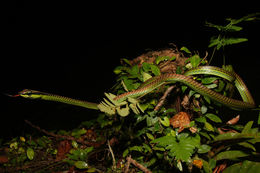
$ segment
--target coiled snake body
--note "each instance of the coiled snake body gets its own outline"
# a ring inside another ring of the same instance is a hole
[[[199,66],[199,67],[192,69],[188,71],[183,75],[177,74],[163,74],[149,79],[137,89],[129,92],[124,93],[115,97],[114,100],[120,102],[125,100],[129,97],[134,98],[141,96],[150,92],[156,88],[166,83],[174,83],[179,82],[183,83],[197,92],[204,96],[206,96],[212,100],[216,101],[228,107],[236,109],[247,109],[254,108],[255,104],[254,100],[242,79],[235,73],[224,70],[224,69],[212,66]],[[198,82],[191,77],[192,75],[196,75],[201,74],[213,75],[218,76],[227,80],[234,83],[240,94],[243,100],[238,100],[227,97],[219,93],[212,90]],[[99,110],[98,105],[99,104],[80,100],[47,93],[33,90],[26,89],[22,91],[16,96],[21,96],[25,98],[40,99],[54,101],[83,107],[91,109]]]

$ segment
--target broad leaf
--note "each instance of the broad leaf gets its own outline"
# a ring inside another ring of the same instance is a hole
[[[150,65],[152,73],[157,76],[161,74],[160,69],[155,65],[151,64],[151,67]]]
[[[260,168],[260,162],[256,162],[248,161],[247,160],[242,163],[243,164],[239,163],[233,164],[233,165],[227,168],[222,172],[224,173],[255,173],[259,172]]]
[[[246,134],[234,133],[223,133],[225,134],[221,134],[217,136],[214,138],[214,142],[226,140],[230,140],[245,139],[249,139],[254,138],[254,136],[250,134]]]
[[[198,66],[201,60],[201,58],[197,55],[193,55],[193,56],[189,58],[191,64],[193,68]]]
[[[29,160],[33,160],[34,158],[34,154],[35,156],[34,150],[32,148],[28,148],[26,152],[27,156],[27,157]]]
[[[217,123],[221,123],[222,121],[217,115],[210,113],[205,114],[206,117],[212,121],[213,121]]]
[[[168,118],[168,117],[165,116],[162,121],[161,117],[160,119],[159,119],[162,125],[163,124],[165,127],[169,127],[170,126],[170,122]]]
[[[244,134],[249,133],[253,124],[253,121],[249,121],[245,126],[241,133]]]
[[[241,157],[245,157],[249,155],[249,154],[242,152],[244,151],[236,150],[232,150],[228,151],[225,151],[218,154],[213,158],[216,160],[231,159],[233,159]]]
[[[192,140],[189,138],[184,139],[186,140],[180,140],[182,141],[173,143],[167,147],[166,148],[166,149],[170,149],[170,151],[169,155],[176,158],[176,160],[181,160],[187,162],[190,158],[191,154],[192,155],[195,148],[195,145],[194,145]]]
[[[208,131],[213,131],[214,133],[214,128],[210,123],[206,122],[205,123],[205,129]]]
[[[247,41],[249,40],[246,38],[226,38],[222,40],[223,45],[229,45],[236,44]]]
[[[191,54],[191,52],[188,48],[183,46],[184,47],[181,47],[180,51],[181,50],[189,54]]]
[[[172,144],[172,143],[176,143],[176,138],[173,136],[165,136],[158,138],[150,142],[151,143],[158,143],[158,146],[165,147]]]
[[[217,77],[204,77],[206,78],[202,78],[201,82],[203,83],[201,84],[210,84],[219,78]]]
[[[76,161],[74,164],[75,167],[79,169],[84,169],[88,168],[88,164],[84,161]]]
[[[198,153],[208,153],[206,152],[210,151],[211,147],[208,145],[205,144],[201,145],[198,149]]]
[[[167,56],[158,56],[155,61],[156,64],[158,64],[162,61],[172,61],[176,59],[176,57],[174,56],[171,57]]]

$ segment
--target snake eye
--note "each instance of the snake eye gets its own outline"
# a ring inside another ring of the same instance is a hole
[[[32,91],[28,89],[25,89],[21,91],[20,90],[19,95],[28,95],[32,94]]]

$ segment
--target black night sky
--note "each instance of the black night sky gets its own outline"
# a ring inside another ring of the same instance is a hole
[[[211,5],[198,8],[181,5],[176,7],[169,4],[158,5],[156,4],[152,7],[129,4],[110,4],[113,8],[105,4],[93,4],[73,2],[67,3],[57,3],[19,1],[9,3],[4,25],[5,31],[1,33],[4,35],[1,60],[1,100],[3,100],[0,112],[1,118],[1,135],[8,137],[16,135],[23,135],[30,127],[23,122],[25,118],[47,130],[60,128],[70,129],[78,126],[80,122],[88,119],[95,112],[66,105],[47,102],[26,100],[21,98],[14,98],[6,97],[3,93],[14,94],[23,89],[28,88],[86,100],[96,102],[103,98],[103,93],[111,88],[115,82],[114,68],[120,64],[120,58],[134,58],[148,50],[153,50],[167,47],[169,43],[173,43],[180,47],[185,46],[193,51],[197,51],[204,57],[210,38],[214,33],[205,26],[205,21],[224,25],[224,18],[238,18],[251,13],[260,12],[260,8],[253,5],[249,8],[230,7],[213,9]],[[259,80],[260,80],[259,72],[260,63],[259,58],[260,22],[256,21],[242,24],[244,29],[239,36],[247,37],[249,41],[226,49],[227,63],[233,65],[237,73],[243,78],[255,99],[256,103],[260,104]],[[222,63],[222,58],[221,61],[215,60],[216,65]]]

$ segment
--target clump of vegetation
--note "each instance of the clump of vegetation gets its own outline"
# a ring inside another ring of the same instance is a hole
[[[238,111],[225,111],[230,108],[224,108],[207,97],[198,93],[181,83],[166,83],[139,98],[127,98],[126,104],[122,104],[112,109],[114,103],[112,94],[105,94],[110,101],[104,100],[102,110],[110,113],[97,113],[97,118],[90,121],[82,122],[79,127],[71,131],[60,130],[53,132],[49,132],[28,121],[25,123],[45,135],[27,135],[15,138],[5,143],[1,143],[0,158],[0,171],[5,172],[58,172],[62,171],[81,172],[169,172],[177,171],[186,172],[203,172],[207,173],[218,172],[234,172],[240,170],[240,172],[256,172],[260,169],[259,154],[254,144],[260,142],[259,120],[255,125],[253,119],[240,125]],[[138,89],[153,77],[171,73],[183,74],[191,68],[208,65],[207,57],[201,57],[197,54],[192,53],[187,47],[179,48],[173,46],[166,49],[148,52],[132,60],[122,59],[121,66],[115,67],[114,72],[117,76],[117,82],[111,92],[117,95]],[[230,97],[234,94],[234,84],[222,78],[210,75],[197,75],[195,79],[212,90]],[[230,23],[224,26],[207,23],[209,27],[217,28],[220,32],[239,31],[243,28],[236,25],[241,22],[256,19],[254,14],[238,19],[227,19]],[[209,47],[213,47],[217,50],[227,45],[246,41],[246,39],[225,37],[221,34],[217,37],[212,38]],[[223,64],[224,69],[232,71],[232,66]],[[251,114],[250,110],[246,114]]]

